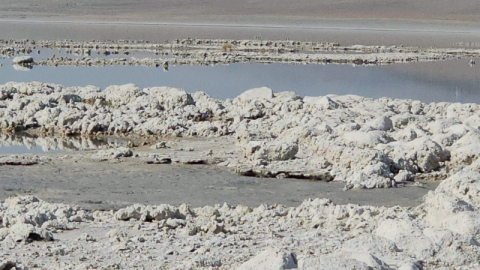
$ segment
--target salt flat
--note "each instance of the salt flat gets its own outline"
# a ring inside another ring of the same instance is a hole
[[[216,100],[203,93],[187,93],[182,90],[162,87],[141,89],[132,85],[112,86],[103,91],[95,87],[69,87],[39,83],[8,83],[0,87],[0,125],[5,133],[25,131],[45,136],[49,134],[94,136],[115,135],[135,142],[98,151],[77,152],[70,154],[0,156],[0,234],[0,269],[352,269],[479,269],[480,149],[480,107],[476,104],[438,102],[429,104],[407,99],[371,99],[353,95],[339,96],[301,97],[292,92],[274,93],[268,88],[250,90],[231,100]],[[56,1],[4,0],[0,2],[0,32],[3,39],[72,39],[82,41],[97,39],[140,39],[161,42],[177,38],[286,39],[338,42],[344,45],[404,45],[451,48],[478,47],[480,7],[475,1],[351,0],[249,1],[217,0],[195,1],[60,0]],[[170,136],[167,141],[159,135]]]
[[[167,20],[185,21],[192,20],[249,21],[270,18],[290,18],[297,19],[310,18],[314,19],[323,18],[346,18],[391,19],[479,21],[479,8],[477,2],[472,0],[447,1],[439,0],[420,1],[410,0],[399,1],[391,0],[348,0],[340,1],[318,0],[300,0],[293,3],[287,0],[263,1],[210,0],[202,1],[188,0],[184,1],[166,0],[157,1],[145,0],[134,1],[128,0],[47,0],[40,2],[33,0],[5,0],[0,4],[1,16],[10,18],[29,17],[40,17],[51,18],[66,17],[95,19],[146,20],[150,21]]]
[[[15,1],[8,0],[0,2],[0,29],[3,38],[64,39],[88,40],[95,39],[141,39],[160,42],[176,38],[228,38],[237,39],[259,37],[266,39],[289,39],[339,42],[343,44],[388,45],[408,45],[449,47],[458,42],[478,42],[480,34],[478,4],[473,0],[449,1],[438,0],[422,1],[378,1],[370,0],[326,1],[301,0],[294,3],[285,0],[277,1],[220,1],[214,0],[200,1],[128,1],[98,0],[92,1],[80,0],[44,1],[40,4],[36,1],[29,0]]]

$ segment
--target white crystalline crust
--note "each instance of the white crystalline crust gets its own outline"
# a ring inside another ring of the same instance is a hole
[[[418,101],[382,98],[372,99],[351,95],[341,96],[301,97],[291,92],[273,93],[271,89],[263,87],[249,90],[231,100],[217,100],[202,92],[188,93],[180,89],[165,87],[154,87],[141,89],[131,84],[109,86],[103,91],[95,86],[79,87],[64,87],[60,85],[39,83],[11,83],[0,86],[0,128],[11,131],[32,130],[58,133],[64,135],[150,135],[184,137],[230,137],[235,139],[239,149],[243,149],[243,158],[231,160],[223,165],[236,166],[238,174],[268,177],[291,177],[346,182],[346,188],[374,188],[391,187],[418,177],[444,179],[474,162],[480,152],[480,121],[478,104],[442,103],[425,104]],[[99,158],[118,158],[133,155],[128,149],[100,151]]]
[[[354,205],[336,205],[331,199],[307,199],[300,206],[287,208],[279,205],[261,205],[255,208],[243,206],[218,205],[192,208],[185,204],[179,206],[165,205],[145,205],[137,204],[115,211],[88,211],[62,204],[50,204],[33,196],[13,197],[0,204],[0,242],[3,251],[0,255],[4,265],[15,264],[18,269],[29,269],[36,265],[42,269],[89,269],[93,268],[148,269],[367,269],[478,269],[480,247],[477,239],[480,232],[479,198],[480,178],[478,171],[480,163],[476,162],[464,170],[444,180],[438,188],[427,195],[424,203],[415,208],[397,207],[392,208]]]
[[[335,198],[305,200],[300,206],[288,208],[280,205],[261,205],[254,209],[244,206],[219,205],[191,208],[187,205],[134,205],[115,211],[88,211],[72,206],[48,203],[32,196],[10,198],[0,205],[0,243],[2,247],[0,269],[8,269],[14,265],[19,269],[136,269],[459,269],[478,269],[480,257],[478,238],[480,231],[480,160],[479,106],[475,104],[445,103],[427,104],[412,100],[370,99],[351,95],[347,96],[301,97],[289,92],[274,93],[268,88],[251,89],[233,100],[216,100],[201,92],[191,94],[179,89],[160,87],[140,89],[133,85],[111,86],[102,92],[96,87],[68,87],[38,83],[9,83],[0,87],[0,124],[3,129],[18,130],[51,129],[64,134],[152,134],[188,137],[232,136],[243,151],[243,156],[229,163],[236,164],[238,173],[269,176],[309,177],[326,181],[345,181],[348,188],[392,187],[400,183],[431,175],[446,179],[417,207],[381,207],[334,204]],[[126,147],[98,151],[95,155],[101,158],[127,158],[135,153]],[[169,148],[169,143],[154,144],[154,149]],[[2,160],[5,164],[21,161]]]

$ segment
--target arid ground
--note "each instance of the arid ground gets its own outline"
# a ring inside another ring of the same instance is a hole
[[[474,43],[480,40],[479,23],[480,19],[478,3],[471,0],[451,1],[437,0],[426,1],[362,0],[330,1],[326,0],[274,1],[220,1],[216,0],[196,1],[179,1],[171,0],[163,1],[144,0],[136,1],[92,0],[51,0],[45,1],[23,0],[17,1],[5,0],[0,2],[0,32],[3,38],[57,39],[89,40],[94,39],[140,39],[158,42],[179,38],[219,38],[250,39],[257,37],[264,39],[282,39],[338,42],[342,44],[385,45],[407,45],[453,47]]]
[[[5,0],[0,3],[1,15],[5,18],[32,18],[36,17],[51,18],[74,18],[104,20],[163,21],[193,21],[197,20],[206,21],[237,21],[252,22],[252,20],[263,20],[267,18],[298,19],[347,18],[378,19],[447,20],[466,21],[479,21],[480,8],[477,1],[470,0],[449,1],[439,0],[420,1],[410,0],[399,1],[393,0],[344,0],[340,1],[324,0],[301,0],[293,2],[286,0],[264,1],[208,0],[203,1],[185,0],[180,1],[174,0],[141,0],[137,1],[127,0],[48,0],[39,2],[34,0]]]
[[[92,86],[72,87],[35,82],[11,83],[0,85],[0,126],[7,134],[32,129],[39,134],[82,135],[117,135],[125,139],[164,135],[170,138],[202,138],[189,145],[179,139],[146,143],[126,142],[126,146],[94,151],[0,156],[0,269],[319,269],[480,269],[480,237],[480,105],[448,102],[426,103],[409,99],[365,98],[356,95],[301,97],[292,92],[274,93],[266,87],[249,90],[231,100],[217,100],[201,92],[191,94],[179,89],[160,87],[141,89],[133,85],[113,85],[104,90]],[[474,70],[480,44],[480,5],[475,0],[277,0],[271,1],[201,0],[0,0],[0,36],[7,58],[24,54],[10,45],[29,44],[40,55],[35,40],[71,40],[83,42],[114,40],[135,40],[132,44],[171,41],[182,46],[196,39],[245,39],[277,48],[276,40],[301,44],[329,41],[330,48],[360,44],[381,55],[407,56],[405,46],[414,46],[412,60],[431,55],[432,47],[448,49],[448,58],[461,58],[465,67]],[[30,55],[11,59],[28,73],[35,61]],[[421,64],[405,73],[421,76],[438,70],[423,71]],[[427,60],[448,60],[440,54]],[[353,52],[364,57],[366,52],[356,48]],[[168,61],[157,65],[168,71]],[[365,63],[355,58],[350,64]],[[345,51],[336,52],[336,56],[345,55]],[[82,61],[92,60],[83,54]]]

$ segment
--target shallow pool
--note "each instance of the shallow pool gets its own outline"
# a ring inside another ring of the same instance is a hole
[[[203,91],[218,99],[233,98],[248,89],[265,86],[272,88],[274,92],[293,91],[302,96],[316,96],[330,94],[353,94],[374,98],[385,97],[420,100],[426,102],[471,102],[480,103],[480,66],[468,66],[469,59],[462,59],[434,62],[426,62],[386,65],[382,66],[322,65],[256,64],[238,64],[214,66],[170,66],[168,73],[160,68],[140,66],[75,67],[71,66],[35,66],[31,69],[15,70],[11,63],[11,59],[0,59],[0,85],[10,81],[37,81],[61,84],[67,86],[76,86],[95,85],[105,89],[108,85],[134,83],[140,87],[161,86],[170,86],[184,89],[189,92]]]

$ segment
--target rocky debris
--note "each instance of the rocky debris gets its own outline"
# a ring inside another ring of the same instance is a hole
[[[94,156],[95,157],[111,159],[116,159],[122,157],[131,157],[133,156],[133,152],[128,148],[124,147],[120,147],[116,148],[103,150],[98,151]]]
[[[388,270],[392,268],[381,265],[377,261],[374,257],[370,255],[370,256],[374,262],[373,264],[369,265],[361,260],[351,258],[342,256],[344,254],[335,254],[333,255],[322,256],[318,258],[306,258],[299,261],[299,265],[298,269],[301,270],[329,269],[336,270],[349,269],[368,270],[373,269]]]
[[[72,222],[80,222],[92,219],[91,215],[77,207],[71,207],[64,205],[52,205],[40,200],[33,196],[26,196],[22,197],[13,197],[6,200],[1,206],[1,215],[0,238],[7,247],[14,248],[17,243],[29,243],[35,241],[54,241],[52,233],[57,229],[63,230],[72,229]]]
[[[94,136],[154,136],[158,137],[207,138],[226,137],[235,140],[238,149],[243,151],[243,157],[227,157],[216,149],[207,150],[203,156],[186,155],[176,156],[173,149],[167,151],[169,144],[161,141],[153,146],[154,150],[160,150],[172,160],[187,164],[194,163],[219,163],[238,168],[239,174],[266,177],[288,177],[345,182],[347,188],[385,188],[416,179],[444,179],[476,161],[480,153],[480,119],[477,115],[480,107],[474,104],[446,103],[433,103],[427,104],[416,101],[384,98],[380,99],[371,99],[350,95],[343,96],[301,97],[292,92],[273,93],[272,89],[264,88],[251,89],[231,100],[217,100],[200,91],[191,94],[179,89],[166,87],[153,87],[141,89],[133,85],[110,86],[103,92],[94,86],[82,87],[65,87],[53,84],[13,82],[0,86],[0,127],[10,132],[27,131],[53,132],[67,136],[77,135]],[[101,158],[119,158],[132,155],[129,151],[110,149],[94,155]],[[168,163],[168,159],[156,161],[152,158],[151,163]]]
[[[38,157],[19,156],[1,157],[0,155],[0,166],[7,166],[5,165],[14,166],[27,166],[39,164],[40,160]]]
[[[5,241],[11,240],[14,243],[25,241],[25,242],[42,241],[54,241],[53,237],[51,233],[42,228],[37,228],[30,224],[16,223],[9,228],[10,233],[6,238],[5,236]]]
[[[294,142],[287,143],[281,142],[268,142],[250,141],[242,146],[244,153],[244,157],[254,160],[260,160],[275,161],[288,160],[293,159],[298,152],[298,144]]]
[[[179,206],[135,204],[115,211],[88,211],[60,204],[50,204],[32,196],[10,198],[0,205],[0,243],[5,251],[0,256],[0,261],[47,268],[53,255],[57,257],[56,265],[62,268],[81,267],[87,260],[93,268],[107,268],[116,262],[120,268],[142,267],[151,269],[160,265],[167,269],[404,269],[475,269],[479,267],[480,244],[476,240],[480,231],[478,224],[480,219],[478,193],[480,185],[479,162],[474,162],[463,170],[449,177],[426,196],[425,202],[417,207],[379,207],[352,205],[337,205],[330,199],[307,199],[296,207],[286,207],[279,205],[263,205],[253,208],[240,205],[232,206],[227,204],[192,208],[185,204]],[[18,257],[19,253],[26,255]]]
[[[280,250],[276,249],[269,248],[260,253],[253,258],[241,265],[237,270],[250,270],[259,269],[272,270],[297,269],[297,261],[293,253]]]
[[[327,51],[336,52],[375,53],[414,52],[418,53],[427,52],[440,52],[460,54],[462,51],[466,53],[475,53],[475,50],[461,49],[439,49],[431,48],[425,49],[414,47],[397,46],[395,45],[389,46],[361,45],[343,46],[337,43],[327,42],[284,40],[242,40],[210,39],[188,39],[176,39],[171,42],[159,43],[154,43],[142,40],[119,40],[115,41],[109,40],[82,41],[64,40],[51,41],[47,40],[0,40],[0,43],[4,49],[0,51],[1,54],[16,53],[20,53],[27,54],[33,51],[32,47],[45,48],[55,48],[64,49],[70,53],[83,56],[88,55],[94,50],[108,54],[116,54],[126,51],[154,51],[161,55],[166,51],[180,53],[181,49],[186,50],[198,49],[211,50],[218,50],[225,53],[231,51],[257,51],[283,53],[286,52],[297,52],[301,50],[309,52],[323,52]],[[226,46],[230,50],[225,50]]]
[[[170,157],[162,156],[161,156],[154,154],[155,155],[150,155],[146,160],[145,162],[148,164],[170,164],[172,163],[172,159]]]
[[[16,269],[17,263],[12,261],[2,261],[4,262],[0,262],[0,270],[7,270]]]
[[[84,66],[129,65],[142,65],[156,67],[162,67],[166,72],[171,66],[182,65],[213,65],[237,63],[276,63],[274,62],[297,64],[330,64],[375,65],[402,62],[443,60],[461,56],[477,56],[479,51],[473,50],[440,49],[397,46],[366,46],[362,45],[342,46],[336,43],[322,42],[310,42],[283,40],[243,40],[203,39],[184,39],[166,43],[153,43],[142,41],[93,41],[89,42],[59,41],[0,40],[0,54],[10,57],[21,54],[30,54],[35,48],[39,54],[44,47],[50,49],[57,48],[62,55],[39,60],[32,64],[55,66],[61,65]],[[135,52],[151,54],[152,58],[138,58],[129,55]]]
[[[205,159],[199,158],[182,158],[180,159],[176,159],[175,162],[183,164],[192,165],[200,165],[207,164],[210,162]]]
[[[85,233],[84,233],[78,238],[76,239],[79,241],[94,242],[96,242],[96,239],[89,234]]]
[[[13,59],[13,62],[14,64],[22,66],[23,65],[30,65],[34,63],[34,58],[30,56],[18,56]]]
[[[237,101],[242,102],[249,102],[261,99],[271,100],[274,96],[272,90],[266,87],[261,87],[263,88],[256,88],[248,90],[243,93],[236,98]]]
[[[302,171],[291,169],[270,168],[266,167],[260,167],[244,165],[239,165],[235,168],[235,172],[240,175],[247,176],[263,177],[272,178],[289,178],[304,179],[322,181],[328,182],[333,180],[334,178],[328,170],[322,170]]]
[[[159,142],[152,146],[151,145],[151,149],[155,149],[156,150],[161,149],[170,148],[170,146],[168,142],[164,141],[160,142]]]

